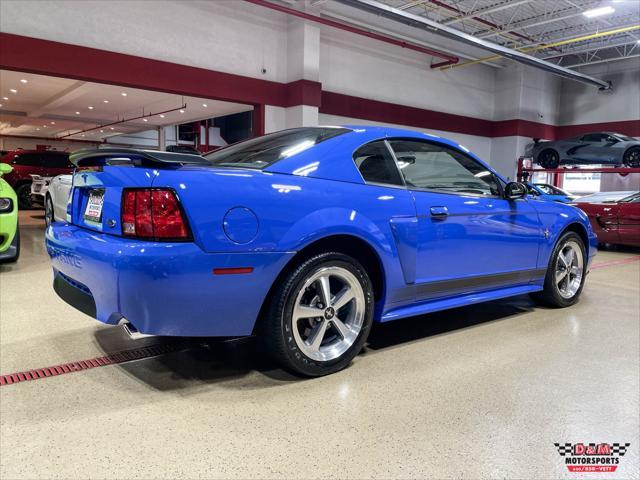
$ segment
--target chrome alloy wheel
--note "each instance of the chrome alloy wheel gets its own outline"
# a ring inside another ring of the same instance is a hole
[[[296,298],[292,315],[292,325],[293,335],[297,346],[306,356],[316,361],[329,361],[340,357],[352,346],[358,337],[363,325],[366,305],[364,291],[358,279],[349,271],[340,267],[330,266],[318,270],[305,281]]]
[[[572,299],[580,288],[584,272],[584,260],[582,251],[578,243],[573,240],[568,240],[558,252],[558,259],[556,264],[555,281],[559,292],[562,297],[566,299]]]

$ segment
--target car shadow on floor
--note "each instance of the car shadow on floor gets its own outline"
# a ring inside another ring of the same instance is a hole
[[[96,341],[104,351],[111,352],[161,343],[185,342],[184,347],[177,351],[151,358],[120,364],[116,367],[148,387],[161,391],[181,391],[184,395],[213,384],[233,389],[263,389],[306,380],[283,370],[261,351],[256,338],[228,339],[179,339],[171,338],[155,339],[151,337],[131,343],[122,329],[101,329],[94,334]],[[375,324],[371,332],[368,344],[360,355],[366,356],[392,353],[388,350],[413,342],[425,342],[434,337],[449,334],[460,330],[478,327],[491,322],[512,320],[517,316],[530,312],[535,305],[527,295],[499,301],[485,303],[399,320],[384,324]]]

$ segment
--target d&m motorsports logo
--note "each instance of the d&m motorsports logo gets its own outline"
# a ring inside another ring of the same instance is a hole
[[[565,464],[570,472],[615,472],[620,463],[621,459],[626,453],[631,443],[554,443],[560,456],[564,458]]]

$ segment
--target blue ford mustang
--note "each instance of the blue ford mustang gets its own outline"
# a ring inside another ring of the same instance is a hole
[[[46,244],[54,269],[54,289],[65,301],[102,322],[123,325],[133,335],[198,336],[259,336],[270,353],[286,368],[307,376],[325,375],[344,368],[363,347],[373,322],[380,322],[527,293],[548,304],[563,307],[577,302],[597,243],[586,215],[575,207],[528,197],[525,185],[506,181],[463,146],[430,134],[380,127],[310,127],[286,130],[232,145],[203,157],[175,153],[109,149],[80,152],[70,158],[77,165],[66,223],[55,223],[46,231]]]

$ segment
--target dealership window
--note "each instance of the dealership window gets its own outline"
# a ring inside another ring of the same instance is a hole
[[[399,173],[391,152],[383,140],[379,140],[362,146],[354,153],[353,158],[364,180],[368,183],[392,185],[403,185],[402,179]]]
[[[446,146],[425,142],[401,139],[388,141],[397,158],[398,165],[407,185],[411,187],[440,191],[450,193],[498,196],[501,192],[496,176],[483,165],[470,157]]]

